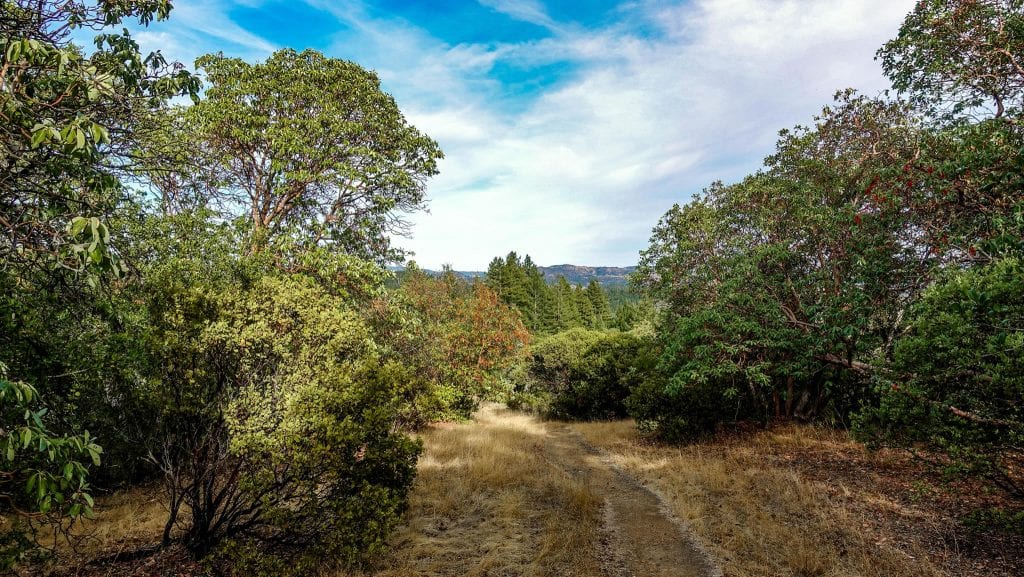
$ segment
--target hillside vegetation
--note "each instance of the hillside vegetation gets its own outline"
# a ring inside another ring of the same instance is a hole
[[[172,18],[171,0],[0,0],[0,548],[0,571],[20,575],[309,575],[378,574],[727,575],[997,575],[1019,573],[1024,499],[1024,6],[1019,0],[922,0],[877,57],[894,90],[872,98],[847,88],[806,125],[784,130],[762,167],[737,183],[716,182],[663,214],[626,287],[599,283],[626,270],[562,268],[554,279],[529,256],[511,252],[470,280],[449,269],[431,275],[409,262],[399,275],[388,269],[409,257],[395,242],[407,233],[444,156],[437,142],[411,124],[372,70],[313,51],[283,48],[254,63],[221,53],[200,56],[195,74],[155,53],[144,56],[128,27]],[[95,51],[74,44],[82,30],[96,30]]]

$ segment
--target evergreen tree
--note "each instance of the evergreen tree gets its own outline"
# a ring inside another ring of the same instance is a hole
[[[523,259],[522,267],[524,274],[524,283],[527,296],[523,311],[524,321],[532,332],[541,332],[543,311],[542,312],[543,297],[542,293],[548,289],[541,273],[528,254]]]
[[[596,279],[592,279],[585,290],[587,298],[589,299],[593,310],[594,320],[593,328],[604,329],[610,326],[613,320],[608,297],[603,288]]]
[[[580,285],[576,285],[573,289],[573,294],[577,309],[578,309],[581,322],[583,326],[589,329],[593,329],[597,328],[597,324],[595,312],[589,296],[586,290]]]
[[[535,331],[540,334],[552,334],[561,330],[557,292],[553,287],[545,282],[542,276],[533,280],[537,296],[538,308],[537,322]],[[530,330],[534,330],[532,326]]]
[[[502,300],[520,312],[527,326],[532,326],[534,321],[531,307],[532,301],[527,273],[516,252],[512,251],[506,257],[504,264],[504,285],[500,293]]]
[[[492,290],[501,296],[504,301],[505,297],[505,262],[499,257],[495,257],[490,263],[485,278],[485,284]]]
[[[556,313],[557,321],[556,332],[582,326],[582,320],[576,302],[575,294],[573,288],[563,276],[559,275],[554,288]]]

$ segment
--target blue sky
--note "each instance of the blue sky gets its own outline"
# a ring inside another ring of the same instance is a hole
[[[634,265],[659,217],[675,202],[683,203],[713,180],[734,181],[755,170],[772,150],[778,129],[809,122],[838,88],[854,87],[873,95],[888,86],[872,55],[885,40],[893,37],[914,0],[694,0],[690,1],[396,0],[177,0],[170,19],[134,33],[144,50],[160,49],[169,58],[189,64],[199,55],[217,51],[255,61],[282,47],[311,48],[373,68],[411,122],[438,141],[446,153],[439,175],[429,184],[430,212],[413,214],[413,237],[396,241],[415,252],[418,264],[434,269],[447,262],[462,270],[485,268],[491,258],[515,250],[541,264]]]

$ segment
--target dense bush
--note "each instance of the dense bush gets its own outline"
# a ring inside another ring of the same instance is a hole
[[[651,338],[647,335],[629,332],[574,329],[541,339],[533,348],[531,364],[529,368],[530,386],[520,388],[513,404],[531,404],[551,417],[577,419],[621,418],[627,416],[625,400],[633,389],[654,378],[657,358]]]
[[[201,556],[220,547],[235,558],[292,568],[300,572],[321,563],[324,555],[337,562],[353,562],[381,547],[386,534],[404,508],[406,494],[414,475],[418,445],[395,428],[410,373],[399,365],[379,363],[371,331],[354,308],[307,277],[269,275],[258,280],[249,288],[214,292],[202,283],[173,291],[163,308],[154,313],[153,343],[161,373],[152,375],[151,397],[160,410],[156,424],[160,443],[155,455],[164,475],[171,506],[167,537],[178,523],[186,544]]]
[[[669,387],[664,378],[653,378],[644,381],[632,390],[625,403],[629,413],[636,421],[638,428],[641,432],[655,434],[664,441],[671,442],[691,441],[713,431],[723,421],[737,418],[737,414],[727,409],[737,405],[725,396],[719,383],[697,383],[677,388]],[[731,414],[723,416],[726,411]]]
[[[387,357],[410,367],[414,385],[409,387],[403,417],[405,425],[415,428],[432,421],[468,419],[482,400],[499,398],[508,384],[506,376],[520,364],[525,354],[529,335],[517,312],[502,302],[494,291],[479,281],[471,283],[449,271],[434,278],[412,264],[404,273],[398,289],[375,300],[370,307],[371,317]]]
[[[879,379],[881,403],[861,413],[855,432],[871,445],[922,446],[945,453],[951,459],[946,468],[983,475],[1017,496],[1024,496],[1024,453],[1024,405],[1024,292],[1024,266],[1019,258],[1009,257],[985,266],[952,273],[932,287],[915,307],[910,321],[911,331],[897,345],[890,373]]]

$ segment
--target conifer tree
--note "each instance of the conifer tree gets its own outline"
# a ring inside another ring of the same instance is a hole
[[[495,257],[489,264],[485,279],[485,284],[505,300],[505,294],[504,288],[505,284],[505,262],[499,257]]]
[[[580,320],[583,326],[589,329],[597,328],[596,324],[595,312],[587,291],[580,285],[573,286],[573,294],[576,305],[579,312]]]
[[[538,313],[536,331],[541,334],[552,334],[560,330],[560,320],[558,306],[558,299],[555,289],[544,281],[542,276],[533,278],[538,297]]]
[[[533,321],[532,315],[530,289],[528,285],[528,278],[524,266],[516,252],[512,251],[506,257],[504,263],[504,286],[500,293],[502,300],[516,309],[520,312],[527,326],[532,325]]]
[[[568,282],[565,277],[560,275],[557,280],[554,288],[556,305],[557,317],[558,320],[556,330],[561,331],[581,326],[582,322],[577,304],[573,287]]]
[[[610,326],[613,319],[608,298],[603,288],[596,279],[592,279],[585,290],[587,297],[590,301],[594,316],[594,323],[593,328],[600,329],[604,329]]]

